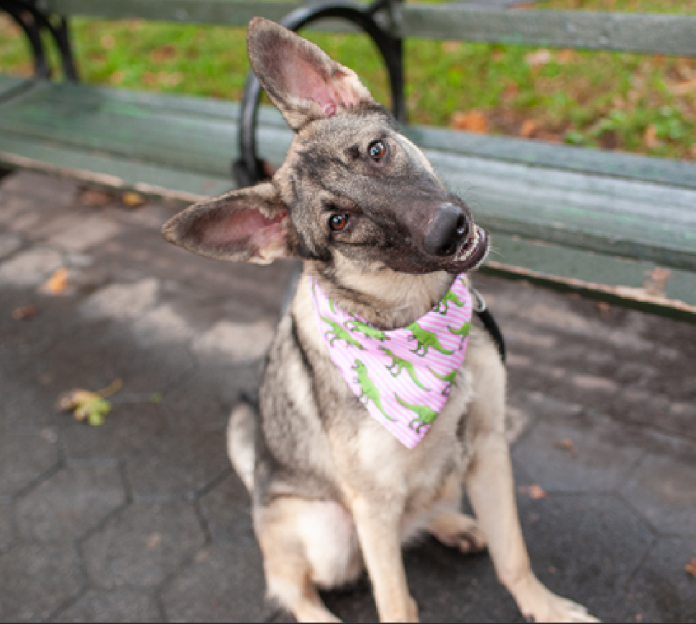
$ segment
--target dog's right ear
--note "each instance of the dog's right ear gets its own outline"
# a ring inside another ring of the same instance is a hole
[[[222,260],[245,261],[260,264],[270,264],[274,259],[292,255],[288,236],[289,224],[288,211],[270,181],[256,186],[231,192],[217,198],[201,202],[186,209],[168,221],[162,228],[162,233],[166,240],[200,255]]]
[[[265,91],[293,129],[297,130],[310,121],[328,117],[353,110],[363,103],[374,101],[367,88],[362,85],[355,72],[333,60],[316,45],[282,26],[264,18],[256,17],[250,21],[247,39],[249,56],[252,67]]]

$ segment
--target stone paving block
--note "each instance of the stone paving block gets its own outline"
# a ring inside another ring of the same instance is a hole
[[[641,614],[643,622],[696,622],[696,579],[684,569],[692,558],[696,558],[696,538],[659,538],[628,587],[637,604],[636,612]]]
[[[77,186],[73,181],[67,179],[55,178],[38,173],[25,170],[19,170],[2,179],[0,186],[3,198],[6,195],[24,197],[32,201],[33,208],[38,211],[49,212],[59,206],[71,205],[75,198]]]
[[[86,218],[82,217],[74,217],[54,230],[47,238],[49,243],[65,250],[76,252],[84,252],[117,236],[123,232],[124,226],[102,215],[93,215]]]
[[[61,433],[68,461],[90,460],[95,461],[113,460],[123,462],[129,489],[136,500],[163,501],[190,497],[204,489],[216,479],[231,468],[226,455],[224,431],[195,430],[171,427],[156,405],[147,405],[135,406],[116,406],[101,427],[93,427],[80,423],[72,423]]]
[[[105,526],[90,536],[83,544],[83,557],[88,575],[96,586],[106,589],[124,587],[143,589],[156,587],[202,547],[205,539],[197,514],[192,504],[183,502],[165,504],[145,503],[135,503],[108,521]]]
[[[126,320],[138,318],[150,308],[156,304],[160,287],[158,279],[151,278],[129,283],[122,283],[112,284],[101,289],[86,299],[84,303],[80,305],[80,312],[88,318],[108,318]]]
[[[20,544],[0,556],[0,579],[2,579],[0,599],[0,622],[31,622],[42,621],[81,592],[85,581],[77,554],[71,545]]]
[[[13,507],[8,503],[0,503],[0,554],[9,547],[15,538],[15,525],[13,515]]]
[[[54,621],[64,623],[116,622],[120,623],[135,622],[161,622],[162,620],[159,608],[155,599],[151,594],[128,588],[121,588],[110,591],[106,590],[90,590],[67,609],[60,614]]]
[[[16,503],[18,525],[21,536],[26,540],[44,542],[51,541],[56,542],[78,538],[94,527],[111,512],[126,502],[126,496],[118,467],[84,465],[64,468],[43,482]]]
[[[552,591],[586,606],[593,615],[604,621],[625,621],[629,592],[626,586],[631,576],[653,544],[654,536],[650,528],[618,499],[612,495],[594,494],[576,495],[551,494],[546,498],[536,500],[524,495],[518,498],[521,521],[533,568],[539,579]]]
[[[173,342],[187,344],[193,337],[195,332],[189,321],[183,316],[170,304],[161,304],[140,314],[133,322],[132,328],[139,344],[144,346],[153,347],[162,343]]]
[[[669,439],[665,439],[664,444],[667,448],[660,453],[646,453],[640,464],[621,486],[620,493],[656,530],[664,534],[696,536],[696,444],[690,444],[685,441],[670,443]]]
[[[638,440],[619,425],[607,418],[596,414],[582,414],[564,418],[541,418],[533,428],[514,448],[512,452],[516,460],[543,489],[551,491],[611,491],[624,480],[637,463],[643,452]]]
[[[9,233],[0,233],[0,259],[10,255],[20,248],[22,242],[21,238],[17,235]]]
[[[58,460],[57,444],[38,434],[19,434],[3,433],[0,437],[0,497],[14,495],[34,482],[56,465]]]
[[[274,332],[275,326],[265,320],[252,323],[243,323],[227,321],[221,321],[217,323],[206,332],[193,340],[192,349],[202,360],[211,359],[226,361],[233,363],[246,362],[261,359],[266,353],[270,345]]]
[[[262,622],[274,611],[264,600],[265,586],[260,552],[255,542],[244,540],[237,544],[231,543],[225,548],[213,545],[199,551],[191,562],[180,570],[161,592],[161,600],[168,621],[187,622]],[[252,531],[250,519],[245,530]]]
[[[236,473],[232,473],[220,483],[200,498],[200,508],[214,542],[224,544],[237,543],[241,541],[256,541],[254,534],[248,530],[251,514],[251,506],[250,495]]]
[[[16,254],[0,264],[0,284],[27,287],[35,287],[42,284],[58,269],[64,265],[64,258],[58,250],[48,247],[35,247]]]

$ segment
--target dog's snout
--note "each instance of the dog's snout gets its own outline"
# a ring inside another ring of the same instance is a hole
[[[456,253],[459,243],[469,235],[469,222],[463,209],[451,203],[445,203],[440,206],[424,237],[423,243],[425,251],[433,256],[444,257]]]

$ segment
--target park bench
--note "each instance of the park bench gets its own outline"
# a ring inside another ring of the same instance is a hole
[[[478,135],[449,129],[405,125],[405,133],[421,146],[451,188],[475,199],[476,219],[492,232],[495,251],[484,269],[490,273],[522,279],[606,301],[695,322],[696,318],[696,164],[515,138]],[[135,92],[81,84],[69,46],[68,21],[75,16],[245,26],[254,14],[279,21],[302,6],[296,2],[213,0],[0,0],[0,7],[23,26],[35,58],[36,79],[0,76],[0,167],[10,169],[23,167],[103,185],[191,201],[235,188],[232,163],[242,157],[244,125],[252,126],[262,159],[280,164],[291,139],[290,131],[276,110],[261,105],[255,121],[257,95],[248,91],[244,105],[216,99]],[[404,118],[401,48],[404,37],[486,42],[513,45],[619,51],[696,57],[696,16],[679,16],[512,8],[515,3],[496,0],[438,4],[403,4],[396,0],[380,0],[372,6],[363,5],[392,45],[390,76],[396,116]],[[51,81],[45,47],[49,37],[59,50],[65,79]],[[331,30],[356,28],[335,18],[311,26]]]

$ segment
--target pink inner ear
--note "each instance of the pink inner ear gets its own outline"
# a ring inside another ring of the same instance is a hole
[[[325,116],[329,117],[335,114],[339,105],[352,106],[358,103],[359,97],[351,87],[345,74],[337,71],[332,78],[325,79],[317,69],[309,62],[302,60],[297,60],[286,68],[286,73],[285,77],[291,94],[295,97],[302,99],[310,99],[320,105]]]
[[[283,210],[273,217],[268,219],[256,209],[243,209],[228,213],[214,223],[205,228],[204,233],[205,242],[212,247],[223,252],[238,252],[246,249],[250,251],[252,256],[264,255],[264,250],[277,248],[285,243],[285,232],[281,223],[287,216],[287,212]]]

